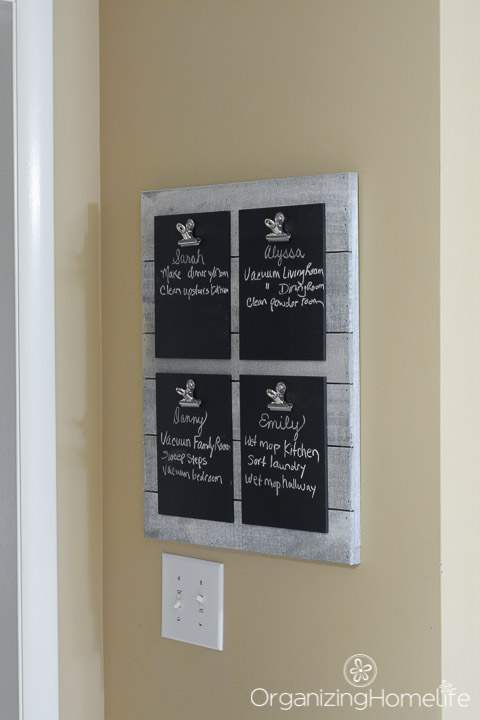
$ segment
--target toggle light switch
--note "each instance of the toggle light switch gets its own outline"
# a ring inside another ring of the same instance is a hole
[[[182,598],[182,593],[181,591],[177,591],[176,601],[173,608],[177,610],[183,607]]]
[[[168,638],[219,650],[223,650],[223,564],[187,557],[162,553],[162,636]]]

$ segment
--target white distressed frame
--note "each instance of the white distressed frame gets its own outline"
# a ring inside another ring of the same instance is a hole
[[[358,303],[358,177],[355,172],[329,175],[174,189],[142,193],[143,295],[144,455],[144,509],[146,537],[357,565],[360,560],[359,310]],[[329,532],[325,534],[247,525],[242,525],[240,512],[241,492],[239,408],[238,383],[233,383],[234,475],[235,520],[234,524],[158,515],[156,442],[155,377],[156,372],[227,373],[237,380],[240,374],[316,375],[327,376],[327,416],[329,483]],[[240,209],[308,204],[325,202],[326,210],[327,361],[256,361],[239,359],[238,312],[238,213]],[[216,211],[231,211],[232,356],[229,360],[155,359],[154,296],[154,215]]]
[[[54,217],[53,120],[53,0],[17,0],[15,29],[16,105],[16,236],[17,258],[17,397],[18,419],[18,534],[20,719],[25,720],[56,720],[59,716],[58,654],[57,545],[55,384]]]

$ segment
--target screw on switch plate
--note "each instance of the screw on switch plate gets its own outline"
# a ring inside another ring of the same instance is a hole
[[[182,556],[162,553],[162,637],[219,650],[223,650],[223,564]]]

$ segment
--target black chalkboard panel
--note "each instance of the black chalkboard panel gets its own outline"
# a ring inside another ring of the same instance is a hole
[[[326,377],[315,377],[240,376],[241,419],[242,505],[242,522],[246,524],[328,533],[328,521],[326,427]],[[294,404],[289,412],[268,409],[268,404],[273,402],[267,395],[266,389],[275,390],[279,382],[284,382],[286,386],[285,401]]]
[[[156,375],[157,453],[158,475],[158,510],[160,514],[227,522],[233,522],[233,473],[231,375],[193,375],[164,373]],[[183,398],[176,392],[176,388],[185,389],[190,378],[195,382],[194,396],[202,401],[200,407],[183,407],[178,404]]]
[[[155,355],[160,358],[178,358],[229,359],[231,355],[230,316],[231,296],[230,263],[230,212],[186,213],[179,215],[155,216],[154,223],[155,293]],[[183,238],[175,226],[179,223],[185,226],[189,218],[194,221],[193,236],[201,239],[200,245],[195,247],[180,247],[177,242]]]
[[[244,210],[239,211],[240,265],[240,359],[289,360],[325,360],[325,204],[313,204]],[[273,220],[279,211],[285,215],[284,231],[292,235],[288,242],[267,242],[266,235],[270,232],[265,223],[266,218]]]

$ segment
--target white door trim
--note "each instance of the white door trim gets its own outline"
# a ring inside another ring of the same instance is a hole
[[[18,451],[19,632],[20,716],[22,720],[58,720],[58,637],[55,384],[54,219],[53,132],[53,0],[16,0],[16,168],[17,272],[17,367]]]

